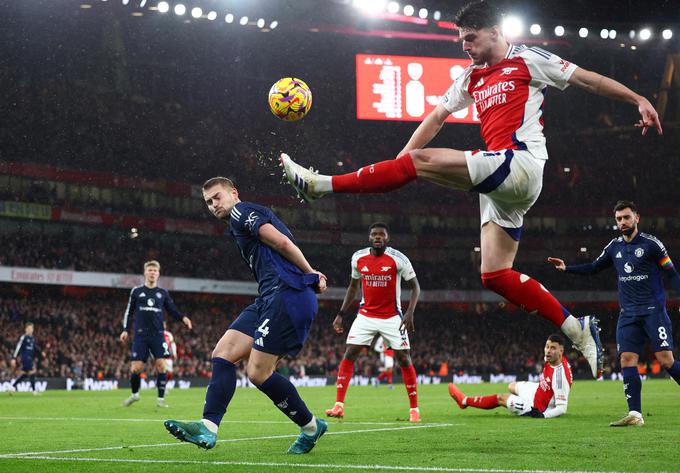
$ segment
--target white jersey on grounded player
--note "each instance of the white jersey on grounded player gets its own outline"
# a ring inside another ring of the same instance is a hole
[[[470,65],[455,81],[441,99],[440,103],[452,114],[475,103],[481,125],[481,134],[488,151],[497,151],[505,149],[528,150],[538,159],[548,160],[543,131],[543,104],[547,86],[554,86],[563,91],[568,85],[568,81],[575,70],[577,66],[541,48],[509,45],[505,58],[493,66],[484,66]]]
[[[166,330],[165,329],[163,333],[164,337],[164,340],[167,345],[167,350],[170,354],[172,359],[174,359],[177,357],[177,353],[176,344],[174,340],[174,337],[172,333]]]
[[[388,318],[398,315],[402,315],[401,306],[401,280],[409,281],[417,276],[409,259],[402,253],[388,246],[382,255],[376,256],[371,255],[370,248],[365,248],[354,253],[351,262],[351,278],[362,280],[362,296],[359,313],[367,317]]]

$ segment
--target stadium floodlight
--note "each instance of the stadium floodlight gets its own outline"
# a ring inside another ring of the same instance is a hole
[[[210,11],[207,16],[208,20],[214,21],[217,17],[217,13],[214,11]]]
[[[386,5],[386,0],[353,0],[353,6],[366,13],[371,14],[375,14],[380,12],[384,10]]]
[[[427,8],[421,8],[418,14],[421,19],[426,19],[428,16],[428,12]]]
[[[609,30],[607,29],[602,29],[600,33],[600,37],[603,39],[607,39],[609,35]]]
[[[274,20],[276,21],[272,21],[269,27],[269,28],[273,30],[274,29],[278,26],[278,21]]]
[[[556,36],[561,37],[565,34],[565,29],[563,26],[559,25],[555,27],[554,32]]]
[[[160,1],[157,6],[157,10],[161,13],[167,13],[169,10],[169,5],[167,2],[163,1]]]
[[[261,18],[257,20],[257,26],[260,28],[264,28],[265,24],[265,20],[262,18]]]
[[[438,21],[441,20],[441,12],[437,10],[433,12],[433,19],[434,21]]]
[[[501,27],[504,35],[509,38],[516,38],[520,36],[524,31],[524,25],[521,19],[515,16],[509,16],[503,19]]]
[[[532,24],[530,27],[530,33],[533,35],[539,35],[541,32],[541,26],[538,24]]]
[[[613,29],[609,31],[609,39],[613,39],[612,40],[616,39],[617,35],[617,31]]]
[[[230,13],[229,13],[225,15],[225,22],[228,23],[232,23],[234,20],[234,15]]]
[[[400,11],[400,7],[399,3],[394,1],[390,1],[387,5],[387,9],[388,13],[395,14],[399,12]]]
[[[652,34],[651,35],[651,31],[649,28],[645,28],[639,31],[639,38],[644,41],[645,41],[651,38]]]
[[[199,7],[193,7],[191,11],[191,16],[196,19],[201,17],[203,13],[201,8]]]
[[[183,4],[176,4],[174,8],[174,13],[179,16],[183,16],[186,12],[186,6]]]
[[[668,40],[672,38],[673,34],[672,30],[668,29],[664,29],[662,32],[662,35],[663,39]]]
[[[122,0],[122,4],[124,5],[128,5],[130,1],[131,0]]]
[[[578,33],[580,38],[585,38],[587,37],[589,32],[587,28],[583,27],[581,28],[580,28]]]
[[[141,8],[145,7],[145,6],[147,2],[147,0],[141,0],[139,6]]]
[[[239,24],[243,26],[247,25],[249,20],[247,16],[244,16],[239,20]]]
[[[635,38],[636,34],[636,31],[634,30],[630,30],[629,33],[629,37],[631,40]]]
[[[415,8],[411,5],[405,5],[403,11],[405,16],[412,16],[415,12]]]

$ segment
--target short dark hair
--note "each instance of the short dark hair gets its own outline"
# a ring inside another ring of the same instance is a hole
[[[371,230],[375,228],[381,228],[385,229],[385,231],[389,233],[389,229],[387,224],[383,222],[375,222],[369,226],[369,234]]]
[[[502,17],[500,10],[493,4],[484,0],[476,0],[465,5],[456,14],[454,21],[458,28],[471,28],[475,30],[483,28],[489,28],[500,24]]]
[[[549,335],[547,340],[560,345],[560,346],[564,346],[565,342],[563,336],[559,334],[555,333],[550,335]]]
[[[625,200],[619,200],[616,204],[615,203],[614,212],[625,210],[626,208],[630,208],[634,213],[638,213],[637,208],[634,202],[633,201]]]
[[[221,185],[230,188],[236,188],[232,180],[226,177],[217,176],[209,179],[203,183],[202,188],[204,190],[208,189],[216,185]]]

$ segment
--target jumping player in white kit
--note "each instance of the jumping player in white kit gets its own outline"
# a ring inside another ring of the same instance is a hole
[[[595,378],[601,370],[603,359],[596,317],[586,316],[578,319],[569,313],[544,286],[529,276],[512,269],[518,247],[524,216],[538,198],[542,187],[543,168],[548,157],[543,132],[543,99],[548,86],[564,89],[569,85],[575,85],[593,93],[635,105],[642,116],[636,125],[645,134],[650,126],[663,133],[658,115],[648,100],[616,81],[577,66],[540,48],[510,45],[505,39],[500,28],[501,13],[485,1],[475,1],[462,8],[456,18],[463,49],[473,62],[451,86],[435,109],[424,119],[396,159],[375,163],[348,174],[332,176],[318,174],[297,164],[287,155],[281,154],[281,164],[290,183],[305,200],[312,201],[329,193],[385,193],[399,188],[419,177],[446,187],[479,193],[481,222],[481,278],[484,286],[531,313],[536,313],[560,327],[587,360]],[[481,123],[481,134],[488,150],[466,151],[444,148],[423,148],[438,134],[448,115],[475,103]]]

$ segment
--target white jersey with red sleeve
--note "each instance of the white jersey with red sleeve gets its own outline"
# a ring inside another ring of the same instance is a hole
[[[360,305],[359,314],[369,317],[385,319],[402,314],[400,301],[401,295],[401,279],[408,281],[416,277],[415,272],[408,258],[402,253],[388,246],[381,256],[373,256],[368,247],[353,253],[351,266],[352,279],[362,279],[362,299]]]
[[[571,367],[566,357],[562,356],[562,363],[557,366],[552,366],[546,362],[539,380],[538,386],[534,395],[533,406],[541,411],[546,418],[559,416],[566,412],[570,390],[573,381]]]
[[[174,337],[172,333],[166,330],[163,333],[164,337],[164,341],[166,345],[166,350],[169,352],[172,359],[176,359],[177,353],[176,345],[174,341]]]
[[[538,47],[516,46],[510,45],[505,58],[491,67],[471,65],[455,80],[440,102],[451,114],[474,103],[481,123],[481,135],[488,150],[498,151],[506,149],[529,150],[537,159],[548,159],[543,132],[543,104],[547,86],[553,86],[563,90],[569,85],[568,81],[578,66]]]

